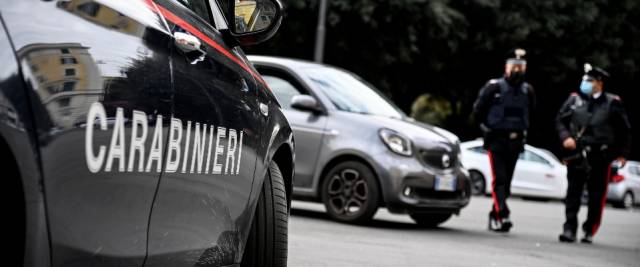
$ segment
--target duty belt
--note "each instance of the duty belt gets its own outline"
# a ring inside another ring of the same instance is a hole
[[[524,137],[525,134],[523,132],[519,131],[497,131],[493,133],[496,135],[494,136],[505,137],[512,140],[513,140]]]
[[[606,144],[585,144],[584,149],[587,152],[600,152],[608,150],[609,146]]]

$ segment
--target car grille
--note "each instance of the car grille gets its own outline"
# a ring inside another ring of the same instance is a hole
[[[439,169],[447,169],[455,167],[459,164],[459,160],[457,155],[457,151],[448,151],[443,148],[437,148],[433,149],[419,149],[419,156],[422,162],[427,165]],[[448,166],[445,166],[445,162],[443,160],[443,155],[447,155],[449,159],[449,163]]]
[[[437,191],[430,188],[415,188],[414,191],[414,195],[419,198],[424,199],[446,200],[457,199],[463,197],[466,193],[461,190],[457,190],[453,192],[441,191]]]

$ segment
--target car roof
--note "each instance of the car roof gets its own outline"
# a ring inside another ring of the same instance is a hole
[[[262,63],[276,65],[285,66],[292,69],[308,68],[327,67],[332,67],[327,65],[321,64],[306,60],[300,59],[288,58],[271,56],[253,55],[248,55],[247,57],[251,62],[256,63]]]
[[[553,153],[546,149],[542,148],[535,147],[530,145],[525,145],[525,148],[530,151],[539,154],[545,155],[558,162],[560,161]],[[483,141],[482,137],[477,139],[464,142],[461,143],[461,147],[464,149],[468,149],[474,147],[482,146],[483,145]]]

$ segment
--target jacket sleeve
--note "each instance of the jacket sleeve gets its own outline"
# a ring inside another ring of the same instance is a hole
[[[533,86],[529,85],[528,93],[529,99],[529,122],[531,122],[533,118],[532,119],[532,115],[533,115],[537,105],[537,100]]]
[[[620,150],[621,156],[628,158],[630,154],[632,138],[631,130],[631,126],[628,118],[623,104],[621,100],[617,96],[611,104],[611,124],[614,130],[615,135],[616,145]]]
[[[498,87],[495,83],[490,82],[483,86],[480,90],[478,97],[474,104],[473,109],[473,117],[476,123],[481,125],[485,125],[490,107],[492,103],[492,98],[495,91]]]
[[[574,103],[577,96],[572,95],[566,100],[559,110],[555,120],[555,127],[559,138],[561,142],[568,138],[572,136],[569,127],[569,123],[572,115],[572,111],[571,107]]]

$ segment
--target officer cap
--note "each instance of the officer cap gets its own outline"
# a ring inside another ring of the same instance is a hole
[[[526,50],[525,50],[521,48],[516,48],[509,51],[506,56],[506,63],[509,64],[519,64],[526,65]]]
[[[590,77],[596,80],[601,81],[602,81],[610,77],[609,73],[603,69],[595,66],[593,66],[589,63],[584,63],[584,68],[585,76]]]

